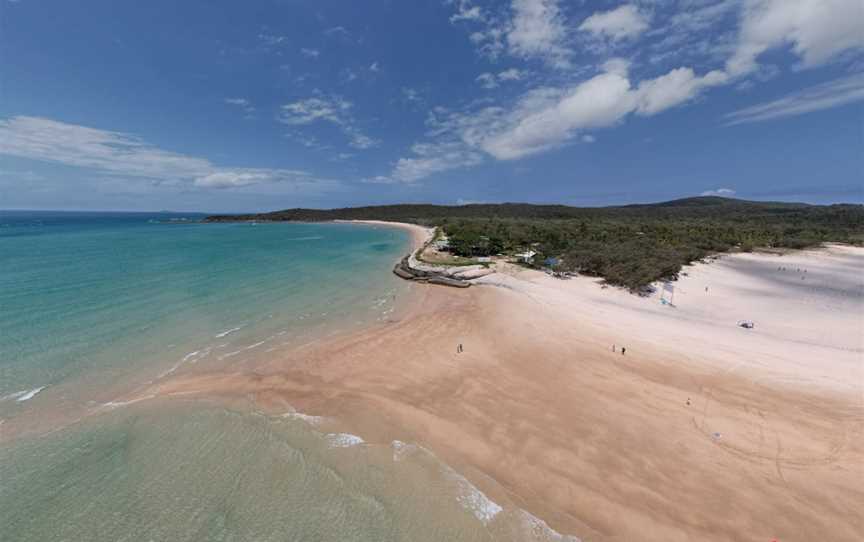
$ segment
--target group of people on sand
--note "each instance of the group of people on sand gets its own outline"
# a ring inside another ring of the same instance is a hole
[[[620,349],[621,354],[624,355],[626,354],[626,347],[623,347],[623,345]],[[616,352],[616,346],[614,343],[612,346],[612,351],[615,352]]]
[[[806,277],[807,269],[805,269],[797,268],[795,272],[802,273],[801,280],[806,280]],[[782,266],[778,266],[778,271],[787,271],[787,268]]]

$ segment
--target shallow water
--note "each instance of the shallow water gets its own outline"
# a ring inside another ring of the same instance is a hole
[[[165,224],[166,215],[123,214],[9,213],[0,213],[0,421],[0,437],[5,422],[41,426],[31,434],[0,441],[0,539],[28,541],[59,540],[360,540],[560,540],[559,535],[509,502],[494,502],[428,451],[409,443],[367,443],[338,422],[295,414],[265,415],[248,408],[211,401],[159,400],[123,403],[123,394],[150,381],[213,366],[234,367],[320,336],[387,318],[407,286],[390,275],[389,266],[407,249],[408,235],[401,230],[341,224]],[[77,421],[54,421],[49,412],[100,412]]]
[[[242,360],[246,353],[309,337],[313,329],[351,324],[383,318],[404,286],[387,275],[388,268],[406,247],[407,235],[400,230],[330,224],[164,224],[165,216],[140,215],[4,213],[0,218],[0,398],[44,387],[38,397],[45,400],[53,387],[83,378],[90,389],[109,387],[142,372],[154,377],[187,364]],[[0,399],[0,418],[22,407]]]

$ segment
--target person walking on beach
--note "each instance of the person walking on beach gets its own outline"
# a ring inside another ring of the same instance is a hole
[[[621,354],[624,355],[625,355],[626,349],[626,347],[622,347],[621,350]]]
[[[457,347],[457,353],[462,353],[463,351],[463,347],[462,343],[459,343]]]

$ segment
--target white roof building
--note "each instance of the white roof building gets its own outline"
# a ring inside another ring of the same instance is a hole
[[[526,263],[531,261],[536,254],[536,252],[532,250],[528,250],[526,251],[515,255],[518,260]]]

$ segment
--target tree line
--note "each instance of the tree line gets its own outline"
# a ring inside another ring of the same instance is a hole
[[[675,279],[683,266],[712,254],[730,251],[749,251],[760,248],[807,248],[826,242],[837,242],[861,245],[864,241],[864,205],[841,204],[825,206],[777,202],[754,202],[715,197],[697,197],[661,203],[595,208],[582,208],[557,205],[495,204],[455,206],[418,205],[394,205],[326,210],[294,209],[254,215],[212,216],[207,221],[259,220],[263,221],[383,220],[408,222],[441,227],[449,238],[451,251],[458,255],[470,257],[515,253],[530,249],[537,253],[529,264],[539,267],[553,257],[556,269],[601,277],[611,284],[638,290],[655,281]]]

